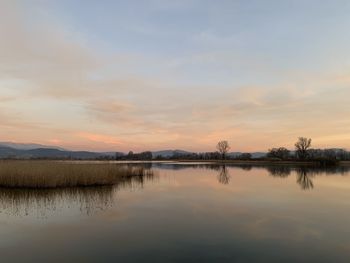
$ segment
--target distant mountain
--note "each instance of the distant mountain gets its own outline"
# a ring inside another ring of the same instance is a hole
[[[13,148],[2,146],[0,146],[0,158],[14,157],[19,155],[17,154],[19,154],[21,150],[18,150]]]
[[[0,158],[15,158],[24,159],[39,158],[66,159],[70,158],[75,159],[88,159],[109,158],[113,159],[116,155],[121,156],[125,154],[121,152],[103,152],[81,151],[70,151],[60,147],[50,146],[38,144],[22,143],[4,142],[0,142]],[[193,152],[186,151],[178,149],[173,150],[167,150],[153,151],[152,154],[153,158],[160,156],[164,158],[167,158],[178,155],[191,155]],[[251,152],[253,158],[260,158],[266,156],[266,153],[262,152]],[[230,157],[236,157],[242,154],[242,152],[232,152],[227,154]]]
[[[250,153],[252,154],[252,158],[259,158],[266,157],[267,153],[265,152],[252,152],[254,153]]]
[[[43,149],[55,149],[63,151],[66,151],[66,149],[60,147],[54,146],[43,145],[39,144],[23,143],[4,142],[0,142],[0,146],[9,147],[14,149],[23,150],[29,150],[42,148]]]
[[[77,159],[96,159],[106,157],[113,158],[117,154],[123,154],[119,153],[112,152],[104,153],[84,151],[72,151],[62,150],[51,148],[41,148],[25,150],[21,149],[17,149],[9,147],[4,146],[0,146],[0,158],[13,158],[24,159],[39,158],[66,159],[70,158]]]

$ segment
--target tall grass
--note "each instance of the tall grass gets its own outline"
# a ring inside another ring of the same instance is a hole
[[[49,211],[60,210],[66,207],[79,207],[80,211],[87,214],[91,214],[97,210],[103,210],[113,205],[116,192],[121,188],[126,188],[131,189],[143,187],[144,180],[154,180],[154,175],[149,165],[139,164],[122,164],[79,162],[45,161],[0,161],[0,212],[11,215],[22,216],[34,213],[41,217],[45,217]]]
[[[93,186],[99,186],[114,185],[122,182],[129,178],[135,178],[142,181],[145,176],[152,177],[154,172],[141,164],[134,164],[130,165],[126,164],[90,163],[82,163],[51,161],[0,161],[0,187],[13,188],[31,188],[35,189],[50,188],[80,187]]]
[[[79,187],[57,188],[46,188],[42,189],[26,188],[0,188],[0,208],[2,213],[14,216],[36,215],[40,217],[45,217],[49,213],[69,207],[76,207],[83,213],[89,215],[96,211],[100,211],[112,206],[114,201],[114,195],[117,189],[113,186],[99,186],[97,187]]]

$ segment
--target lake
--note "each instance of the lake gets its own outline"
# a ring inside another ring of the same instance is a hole
[[[145,178],[111,186],[33,190],[0,188],[0,238],[1,262],[179,262],[350,262],[350,167],[337,167],[325,169],[308,167],[272,166],[265,167],[218,165],[199,163],[151,163],[154,174]]]

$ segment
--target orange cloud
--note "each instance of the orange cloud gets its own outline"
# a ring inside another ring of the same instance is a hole
[[[176,74],[161,74],[166,61],[152,59],[145,63],[138,55],[134,57],[135,63],[124,68],[130,54],[120,57],[110,54],[113,60],[105,57],[97,50],[91,50],[79,38],[79,32],[70,33],[35,12],[36,8],[25,8],[14,1],[5,1],[0,8],[0,114],[0,136],[7,139],[43,143],[64,143],[75,147],[111,149],[115,146],[143,150],[161,148],[180,148],[196,150],[214,150],[218,140],[227,139],[232,145],[233,150],[265,150],[273,146],[293,147],[294,140],[299,136],[311,136],[316,144],[332,147],[350,147],[349,141],[350,127],[349,114],[350,80],[349,75],[340,65],[336,73],[313,75],[305,69],[302,73],[263,71],[273,80],[266,83],[255,83],[254,74],[259,65],[249,68],[250,80],[240,86],[229,80],[215,84],[199,83],[178,79]],[[177,62],[179,67],[209,64],[224,65],[230,69],[235,62],[235,57],[224,52],[200,55]],[[155,75],[138,74],[140,68],[153,68],[157,70]],[[246,66],[256,63],[254,58]],[[26,21],[26,17],[32,17],[31,21]],[[239,61],[246,60],[245,54]]]
[[[89,140],[89,141],[101,143],[106,144],[119,145],[123,143],[118,139],[116,137],[100,134],[91,133],[85,132],[81,132],[77,134],[78,137]]]

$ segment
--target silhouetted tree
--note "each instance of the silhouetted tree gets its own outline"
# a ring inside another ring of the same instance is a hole
[[[343,161],[348,160],[348,157],[349,153],[343,149],[309,149],[307,152],[307,156],[309,160],[317,161],[322,165],[324,166],[335,165],[339,162],[337,161]]]
[[[220,154],[221,154],[222,158],[222,159],[226,159],[226,155],[230,149],[230,147],[227,141],[223,140],[225,141],[222,141],[218,142],[218,143],[216,147]]]
[[[144,151],[146,152],[141,152],[138,157],[140,160],[152,160],[152,152],[148,151]]]
[[[306,159],[308,155],[308,150],[311,146],[311,142],[312,140],[308,138],[303,137],[299,137],[298,141],[295,143],[296,153],[297,157],[300,159]]]
[[[280,148],[273,148],[268,150],[268,152],[267,157],[271,158],[288,159],[290,156],[290,151],[287,149],[283,147],[278,147]]]
[[[314,160],[319,159],[324,157],[324,150],[320,149],[309,149],[308,152],[308,158]]]
[[[336,160],[337,158],[337,154],[336,150],[332,149],[325,149],[324,152],[324,157],[329,160]]]

